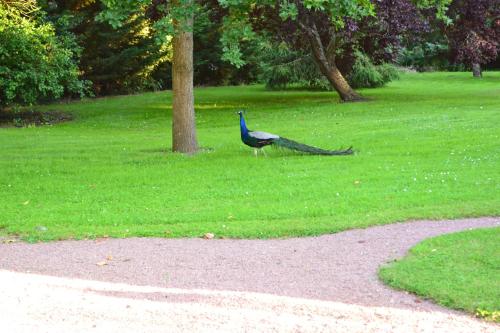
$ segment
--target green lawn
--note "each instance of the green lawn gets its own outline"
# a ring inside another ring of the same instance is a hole
[[[25,240],[47,240],[65,238],[148,236],[187,237],[213,232],[216,236],[258,238],[315,235],[340,231],[345,229],[419,218],[439,219],[491,215],[500,215],[500,72],[486,72],[484,79],[473,79],[470,73],[444,73],[408,74],[384,88],[361,91],[371,102],[339,104],[335,93],[300,91],[265,91],[261,85],[196,89],[197,126],[200,145],[207,148],[203,153],[190,157],[171,153],[170,110],[171,94],[165,92],[89,100],[74,103],[43,106],[42,110],[59,110],[71,112],[77,117],[74,121],[49,127],[27,128],[0,128],[0,144],[3,148],[0,158],[0,233],[20,235]],[[353,145],[358,152],[353,156],[311,156],[268,150],[268,157],[254,157],[251,149],[240,142],[237,114],[238,109],[248,109],[247,120],[250,128],[273,132],[295,140],[325,148],[337,148]]]
[[[431,299],[444,306],[467,311],[500,322],[500,227],[491,229],[480,229],[441,236],[427,240],[412,248],[408,256],[380,270],[380,277],[388,284],[399,289],[404,289]]]

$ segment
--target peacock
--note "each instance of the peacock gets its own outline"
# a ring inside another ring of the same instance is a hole
[[[258,131],[252,131],[248,129],[242,111],[238,112],[240,119],[240,129],[242,142],[247,145],[254,148],[255,155],[257,156],[259,150],[265,153],[262,147],[270,145],[277,147],[293,150],[315,155],[349,155],[353,154],[352,147],[341,150],[326,150],[304,144],[270,133]]]

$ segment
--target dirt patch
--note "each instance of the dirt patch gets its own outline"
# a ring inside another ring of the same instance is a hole
[[[0,111],[0,127],[23,127],[34,126],[53,125],[59,123],[73,120],[74,118],[72,114],[67,113],[60,111],[50,111],[46,112],[34,111],[24,111],[20,112],[4,111]]]

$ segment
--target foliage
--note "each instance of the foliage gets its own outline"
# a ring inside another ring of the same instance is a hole
[[[211,41],[207,49],[216,52],[204,52],[205,48],[199,48],[195,54],[207,56],[211,61],[195,59],[201,65],[210,64],[210,67],[204,69],[205,77],[210,77],[222,66],[213,59],[215,54],[239,68],[245,65],[253,52],[243,52],[245,48],[255,52],[257,41],[265,35],[272,34],[278,43],[284,42],[300,54],[311,54],[313,60],[318,61],[317,57],[308,44],[303,42],[306,33],[318,29],[324,41],[329,38],[334,42],[335,56],[341,63],[339,69],[351,70],[354,49],[370,49],[371,55],[379,63],[385,62],[386,52],[393,55],[397,52],[395,45],[399,43],[398,36],[405,32],[410,35],[413,31],[412,25],[421,24],[415,17],[416,8],[407,0],[398,0],[396,8],[392,0],[377,1],[377,6],[368,0],[358,0],[284,1],[219,0],[220,7],[216,6],[215,1],[204,0],[192,5],[190,1],[170,2],[159,0],[124,1],[120,2],[105,0],[108,9],[99,15],[99,19],[110,23],[115,26],[121,25],[127,14],[138,13],[145,8],[153,12],[154,26],[159,37],[163,39],[176,33],[175,22],[182,22],[184,18],[195,13],[196,20],[204,21],[207,6],[215,13],[216,20],[212,20],[207,26],[217,22],[222,22],[222,27],[211,31],[223,30],[218,44],[213,38],[216,34],[212,32],[206,37],[202,34],[196,34],[196,22],[194,30],[199,42]],[[284,79],[284,75],[292,75],[307,65],[307,56],[303,67],[299,60],[291,68],[289,62],[281,65],[271,60],[271,67],[266,64],[261,65],[264,70],[263,77],[274,75],[275,84]],[[422,7],[435,6],[441,8],[447,4],[448,0],[417,1]],[[309,84],[324,86],[326,80],[318,77],[304,79]],[[379,11],[378,18],[374,21],[370,21],[369,17],[373,16],[375,6]],[[362,30],[356,24],[364,18],[367,29]],[[283,55],[277,54],[274,60],[279,59]],[[253,59],[268,61],[257,56]],[[326,75],[320,64],[321,74]],[[176,26],[181,30],[186,27]],[[246,66],[251,69],[256,66]]]
[[[500,32],[499,7],[494,5],[495,1],[483,0],[479,1],[458,0],[452,1],[446,12],[449,19],[446,23],[433,19],[434,13],[428,10],[425,14],[428,22],[419,39],[415,40],[405,40],[406,47],[400,52],[398,61],[401,65],[412,67],[419,71],[438,70],[448,70],[455,71],[470,67],[473,63],[486,64],[498,58],[498,38]]]
[[[380,271],[381,278],[387,283],[396,288],[403,289],[434,300],[439,304],[456,309],[465,310],[473,314],[499,321],[500,301],[500,286],[498,280],[500,261],[498,254],[500,250],[500,228],[492,228],[490,229],[480,229],[441,236],[424,241],[411,249],[408,256],[391,264]]]
[[[266,84],[266,88],[271,89],[283,89],[291,85],[316,89],[330,90],[331,86],[318,69],[312,57],[309,53],[302,51],[295,51],[290,49],[284,42],[277,45],[274,43],[263,43],[262,48],[260,62],[259,64],[261,73],[259,79]]]
[[[377,70],[373,64],[368,57],[362,55],[358,56],[352,70],[350,76],[353,87],[378,87],[383,85],[384,83],[382,76]]]
[[[403,43],[415,44],[419,39],[421,35],[429,29],[427,20],[414,4],[411,0],[382,0],[374,2],[376,11],[376,15],[367,17],[358,22],[350,21],[342,33],[341,37],[344,62],[350,57],[354,57],[356,50],[360,50],[365,54],[369,55],[372,60],[376,63],[390,62],[391,63],[396,61],[398,54],[402,47]]]
[[[43,13],[34,10],[37,7],[21,8],[9,5],[10,2],[0,3],[0,108],[13,104],[30,104],[51,99],[59,98],[66,94],[74,94],[83,95],[85,91],[85,83],[78,78],[79,73],[71,46],[73,46],[70,39],[60,38],[56,36],[53,25],[43,21]]]
[[[200,0],[193,4],[177,10],[172,2],[164,0],[152,0],[132,3],[125,2],[117,4],[106,1],[102,2],[112,6],[107,8],[98,15],[98,20],[109,22],[117,29],[123,29],[125,14],[134,15],[141,15],[145,12],[147,17],[152,21],[151,28],[151,34],[159,44],[166,43],[170,48],[170,41],[175,32],[171,19],[175,17],[184,17],[194,12],[196,16],[193,27],[194,43],[194,85],[207,85],[236,84],[254,82],[257,76],[256,69],[255,47],[259,44],[255,41],[247,44],[241,49],[249,63],[240,68],[236,68],[222,60],[224,51],[221,39],[221,27],[225,12],[218,4],[217,0]],[[150,76],[164,88],[171,88],[171,64],[168,60],[155,68]]]
[[[104,8],[100,0],[72,0],[68,1],[60,0],[53,0],[43,6],[56,26],[59,35],[76,35],[78,45],[82,50],[80,57],[80,67],[83,77],[93,83],[93,94],[100,95],[137,92],[143,90],[161,88],[162,84],[153,77],[153,72],[162,62],[169,60],[169,48],[165,45],[157,44],[152,32],[152,27],[144,12],[128,17],[122,26],[115,29],[106,23],[96,21],[96,17],[101,13]]]
[[[348,0],[336,1],[332,0],[310,1],[285,1],[281,2],[269,1],[255,1],[243,0],[237,1],[219,0],[220,4],[230,12],[224,23],[224,29],[222,40],[225,50],[224,58],[237,66],[244,64],[240,50],[240,41],[255,38],[254,30],[264,29],[273,33],[278,33],[276,37],[282,36],[281,40],[298,40],[297,34],[301,35],[300,28],[312,25],[328,30],[344,27],[346,17],[356,21],[373,13],[373,6],[369,0]],[[258,22],[261,20],[267,21],[267,23]],[[258,23],[257,28],[252,22]]]
[[[454,0],[449,7],[447,14],[453,21],[453,25],[445,30],[450,41],[450,46],[456,62],[463,63],[467,65],[478,64],[485,64],[497,58],[499,52],[500,28],[500,8],[498,0]]]
[[[376,66],[371,61],[369,57],[357,51],[355,62],[349,77],[350,84],[355,88],[369,88],[380,87],[393,80],[399,78],[399,75],[394,66],[388,64],[384,64]]]
[[[0,129],[0,184],[3,233],[15,233],[27,240],[108,236],[119,237],[136,236],[195,237],[211,231],[217,236],[258,238],[315,235],[366,226],[420,218],[450,218],[500,215],[500,189],[497,185],[499,160],[498,145],[500,99],[497,93],[500,73],[490,72],[480,81],[470,80],[470,73],[440,73],[406,74],[386,87],[362,91],[370,100],[364,103],[335,103],[335,93],[318,91],[266,91],[263,86],[196,88],[197,129],[205,152],[189,157],[169,152],[171,133],[166,125],[171,119],[171,92],[161,92],[44,106],[39,111],[59,110],[73,114],[76,120],[50,127]],[[250,148],[241,143],[236,110],[246,109],[249,128],[267,131],[319,147],[333,149],[352,145],[357,153],[353,156],[342,158],[297,155],[292,153],[268,150],[267,157],[255,158]]]
[[[431,70],[446,70],[450,68],[450,65],[448,60],[448,45],[440,41],[436,42],[425,41],[427,42],[420,43],[412,47],[406,47],[401,50],[398,60],[398,64],[402,66],[414,68],[416,70],[421,72]]]
[[[282,43],[278,45],[270,44],[265,45],[262,53],[261,64],[261,74],[260,79],[265,83],[267,88],[272,89],[282,89],[291,86],[316,89],[331,90],[331,85],[325,78],[318,69],[311,55],[303,51],[295,51],[288,48],[286,44]],[[348,77],[348,82],[355,88],[367,88],[380,87],[391,81],[399,78],[399,74],[397,70],[393,65],[385,63],[378,65],[374,65],[368,56],[358,51],[354,54],[354,64]]]
[[[198,1],[199,9],[197,12],[193,27],[194,43],[194,84],[203,86],[206,85],[225,85],[247,83],[251,83],[256,81],[258,68],[257,62],[260,61],[257,49],[259,41],[253,41],[246,44],[242,49],[242,51],[248,61],[243,67],[237,68],[222,60],[223,48],[221,41],[221,31],[222,21],[225,14],[221,7],[217,5],[217,0],[202,0]],[[153,72],[154,77],[161,81],[163,87],[170,87],[171,83],[171,64],[166,62]],[[155,17],[161,13],[153,14],[155,7],[151,6],[149,11]],[[157,0],[156,6],[164,3]]]
[[[200,6],[195,2],[191,0],[176,0],[172,1],[156,0],[101,0],[107,9],[102,11],[97,18],[100,21],[109,23],[115,28],[122,26],[128,19],[132,15],[142,14],[146,10],[153,12],[154,28],[157,33],[157,37],[160,42],[165,42],[168,36],[172,36],[179,32],[192,30],[192,28],[185,25],[187,19],[198,13]]]
[[[398,68],[391,64],[387,63],[382,63],[384,64],[378,65],[376,67],[377,71],[381,74],[384,84],[386,84],[394,80],[396,80],[400,78],[400,73],[398,69]]]
[[[276,37],[298,47],[308,47],[308,45],[300,42],[305,25],[314,24],[319,29],[323,39],[329,34],[331,38],[351,38],[353,32],[360,30],[360,25],[369,25],[373,30],[365,38],[365,42],[373,41],[373,34],[378,33],[381,43],[372,45],[382,51],[388,51],[390,45],[398,41],[398,37],[405,32],[411,33],[413,29],[420,29],[423,23],[418,19],[418,11],[410,0],[384,0],[380,1],[358,0],[341,0],[280,1],[219,0],[220,4],[229,11],[222,40],[226,50],[225,59],[236,65],[242,65],[244,61],[239,50],[239,43],[255,36],[254,32],[269,31]],[[444,18],[443,14],[451,0],[416,0],[418,8],[435,8],[438,16]],[[342,55],[341,50],[336,56]]]
[[[232,1],[218,1],[230,12],[225,20],[225,31],[222,37],[225,50],[224,58],[237,66],[244,64],[240,50],[240,42],[254,38],[256,34],[270,35],[278,43],[285,42],[293,49],[311,54],[320,72],[338,93],[343,101],[363,100],[349,85],[345,78],[352,66],[353,52],[366,48],[371,50],[372,55],[396,54],[395,48],[402,32],[411,33],[406,27],[419,20],[406,19],[415,17],[416,8],[407,0],[385,0],[381,1],[355,0],[273,1],[252,1],[248,0]],[[440,1],[416,1],[422,7],[435,6],[439,7],[438,14],[450,0]],[[404,5],[395,7],[394,2]],[[360,21],[364,28],[360,29]],[[381,63],[383,59],[376,59]],[[376,16],[375,20],[369,19]]]

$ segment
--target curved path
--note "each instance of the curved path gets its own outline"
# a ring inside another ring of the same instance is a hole
[[[498,326],[481,322],[467,316],[418,299],[412,295],[387,288],[377,279],[377,270],[380,265],[404,255],[408,249],[425,238],[471,228],[500,226],[500,217],[447,221],[421,221],[393,224],[349,231],[317,237],[269,240],[152,239],[141,238],[119,239],[103,239],[92,241],[68,241],[34,244],[18,243],[0,244],[0,293],[4,294],[3,301],[17,297],[22,305],[22,292],[39,295],[25,298],[44,300],[44,304],[51,304],[60,292],[93,322],[126,323],[127,319],[148,322],[152,331],[155,322],[162,328],[171,320],[177,330],[188,330],[189,325],[201,325],[196,329],[209,331],[224,328],[231,332],[242,327],[246,330],[309,331],[330,331],[334,326],[337,331],[363,332],[372,331],[471,331],[498,332]],[[126,303],[133,305],[122,312],[104,320],[97,304],[109,309],[108,303],[120,306]],[[70,278],[104,281],[112,283],[60,279],[12,272],[35,273]],[[55,313],[63,311],[71,322],[68,306],[53,307]],[[0,295],[0,314],[15,311],[7,304],[3,310]],[[14,288],[16,284],[24,287],[23,292]],[[40,321],[46,317],[38,313]],[[133,322],[125,326],[132,328]]]

